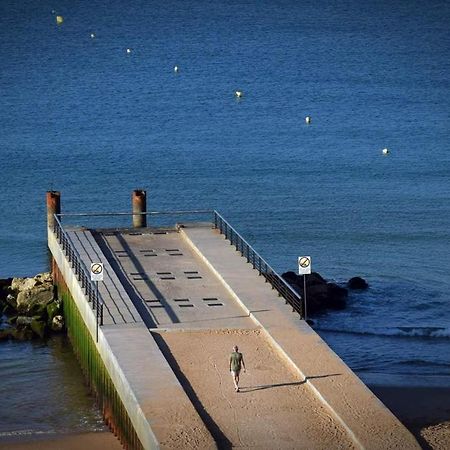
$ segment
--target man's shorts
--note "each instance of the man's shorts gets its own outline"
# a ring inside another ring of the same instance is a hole
[[[240,374],[240,370],[234,371],[232,369],[231,373],[233,377],[239,376]]]

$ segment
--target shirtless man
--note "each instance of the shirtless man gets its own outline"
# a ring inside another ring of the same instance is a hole
[[[230,356],[229,367],[230,365],[230,371],[233,377],[236,392],[239,392],[239,386],[238,388],[239,381],[239,377],[242,366],[246,372],[245,364],[242,353],[238,352],[238,347],[234,345],[233,351]]]

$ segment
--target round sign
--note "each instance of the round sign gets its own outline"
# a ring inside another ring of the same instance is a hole
[[[310,266],[311,262],[310,258],[306,257],[302,257],[299,259],[299,263],[300,267],[304,268],[308,268]]]
[[[103,269],[103,268],[102,264],[94,263],[96,264],[92,264],[91,268],[91,272],[94,274],[98,275],[102,273]]]

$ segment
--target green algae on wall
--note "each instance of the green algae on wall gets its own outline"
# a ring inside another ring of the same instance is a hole
[[[105,422],[126,449],[143,450],[143,447],[135,431],[125,407],[119,396],[97,349],[95,342],[88,329],[60,273],[55,277],[59,297],[63,303],[63,310],[68,334],[72,347],[91,390],[95,394],[99,408],[102,412]],[[56,263],[54,266],[54,273],[60,271],[55,269]]]

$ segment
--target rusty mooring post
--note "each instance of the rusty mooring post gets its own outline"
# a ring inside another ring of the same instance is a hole
[[[146,227],[147,225],[146,215],[141,213],[146,213],[147,209],[146,202],[146,190],[133,190],[132,197],[132,201],[133,223],[133,227],[136,228]]]
[[[46,197],[47,207],[47,226],[53,230],[55,222],[54,214],[61,214],[61,193],[58,191],[47,191]]]

